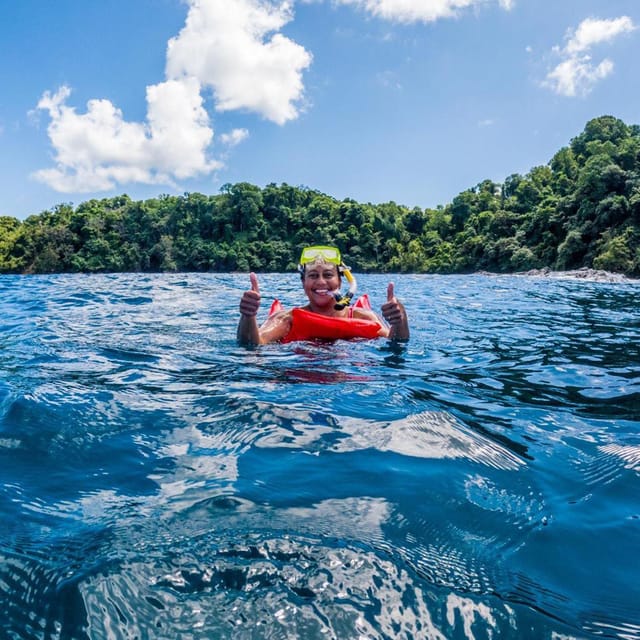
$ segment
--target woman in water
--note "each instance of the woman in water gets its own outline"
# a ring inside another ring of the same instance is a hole
[[[354,325],[367,325],[367,332],[373,330],[373,334],[367,333],[365,337],[385,337],[401,340],[410,338],[407,315],[403,304],[394,296],[394,283],[389,283],[387,290],[387,302],[381,306],[382,314],[389,326],[385,325],[373,310],[356,306],[352,307],[348,306],[355,289],[355,282],[348,269],[342,262],[339,251],[332,247],[308,247],[303,250],[298,268],[300,272],[304,291],[309,301],[301,310],[329,318],[366,321]],[[256,318],[261,302],[258,279],[255,273],[250,273],[251,288],[243,293],[240,303],[240,319],[237,332],[238,341],[243,344],[263,344],[285,340],[294,333],[300,334],[293,331],[296,314],[291,309],[274,312],[259,328]],[[343,273],[353,286],[346,296],[339,295]]]

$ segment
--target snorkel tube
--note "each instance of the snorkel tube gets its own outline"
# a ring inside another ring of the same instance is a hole
[[[346,294],[342,295],[340,291],[333,293],[336,302],[333,309],[340,310],[350,305],[352,299],[357,289],[357,283],[349,268],[342,264],[340,266],[340,271],[345,277],[349,284],[349,288]]]

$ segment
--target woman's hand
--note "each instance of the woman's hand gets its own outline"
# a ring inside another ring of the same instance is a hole
[[[240,313],[244,316],[253,317],[257,315],[260,305],[261,300],[257,275],[251,271],[250,275],[251,289],[245,291],[242,296],[239,307]]]
[[[409,328],[407,315],[403,304],[395,297],[394,290],[394,284],[390,282],[387,289],[387,301],[381,308],[383,317],[389,324],[391,328],[389,337],[393,339],[405,339],[409,338]]]

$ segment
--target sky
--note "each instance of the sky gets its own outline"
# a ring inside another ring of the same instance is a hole
[[[0,10],[0,214],[22,219],[65,203],[78,204],[125,193],[135,200],[193,192],[216,195],[226,183],[247,182],[263,187],[271,183],[308,187],[337,198],[376,203],[393,201],[409,207],[434,208],[486,179],[503,182],[507,176],[545,164],[595,117],[611,114],[629,124],[640,124],[640,4],[639,0],[167,0],[55,0],[7,0]]]

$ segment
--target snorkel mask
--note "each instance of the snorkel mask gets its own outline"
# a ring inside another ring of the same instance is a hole
[[[357,284],[355,279],[351,273],[350,268],[342,263],[340,252],[337,248],[328,246],[311,246],[303,249],[301,255],[298,267],[300,274],[304,278],[305,269],[306,265],[314,263],[318,261],[336,265],[339,274],[344,275],[349,285],[347,293],[343,295],[339,290],[332,293],[336,301],[333,309],[340,310],[349,306],[357,288]]]

